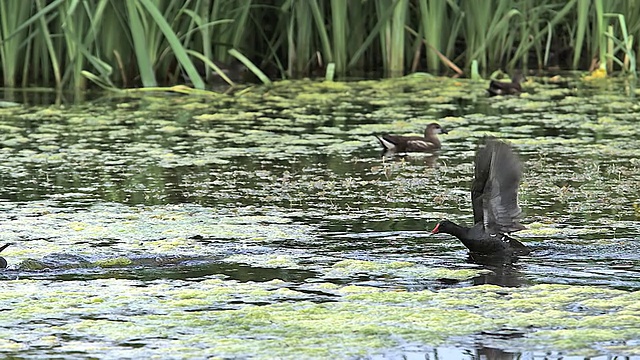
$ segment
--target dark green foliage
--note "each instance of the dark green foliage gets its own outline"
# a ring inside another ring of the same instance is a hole
[[[0,0],[0,60],[4,86],[15,87],[35,84],[81,89],[87,87],[86,74],[91,73],[103,83],[122,87],[188,83],[200,89],[220,78],[229,83],[247,80],[247,74],[252,73],[263,82],[281,77],[325,76],[328,63],[337,76],[359,75],[367,71],[396,76],[413,71],[452,73],[455,65],[468,73],[474,60],[484,75],[496,70],[561,68],[587,70],[597,66],[610,72],[620,70],[636,75],[635,41],[640,37],[640,9],[635,0],[606,1],[602,0],[526,0],[496,1],[428,0],[323,1],[267,0],[86,0],[22,1]],[[243,63],[230,50],[245,57]]]

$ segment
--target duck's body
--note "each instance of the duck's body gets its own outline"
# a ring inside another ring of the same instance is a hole
[[[7,263],[6,259],[5,259],[2,257],[0,257],[0,269],[2,269],[6,268],[8,264]],[[10,244],[6,244],[0,247],[0,252],[1,252],[11,244],[9,243]]]
[[[472,253],[491,255],[525,255],[529,253],[530,249],[516,239],[507,234],[493,231],[487,231],[483,223],[480,222],[471,227],[460,226],[450,221],[445,220],[436,225],[432,232],[435,233],[446,233],[457,237],[469,250]]]
[[[489,85],[488,91],[490,96],[503,95],[516,95],[522,92],[521,82],[525,80],[525,76],[521,74],[517,74],[512,77],[511,82],[503,82],[492,80]]]
[[[436,123],[431,123],[426,127],[424,137],[416,136],[405,136],[384,134],[384,135],[376,137],[382,146],[384,152],[402,153],[409,152],[425,152],[434,151],[440,149],[441,143],[437,136],[439,134],[445,134],[448,132]]]
[[[518,222],[521,211],[517,203],[517,193],[522,172],[519,160],[509,145],[503,142],[493,139],[488,139],[485,146],[477,151],[475,161],[475,175],[471,190],[474,219],[474,226],[470,227],[461,226],[446,220],[442,221],[433,229],[432,233],[446,233],[457,237],[471,252],[492,255],[527,254],[531,250],[508,234],[526,228]]]

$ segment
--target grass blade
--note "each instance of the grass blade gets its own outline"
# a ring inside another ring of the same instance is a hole
[[[251,71],[266,85],[270,85],[272,84],[270,79],[256,66],[247,58],[241,53],[234,49],[230,49],[229,54],[233,56],[241,62]]]

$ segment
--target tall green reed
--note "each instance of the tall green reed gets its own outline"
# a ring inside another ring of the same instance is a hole
[[[0,1],[0,39],[2,40],[0,44],[0,60],[2,64],[3,81],[5,87],[14,87],[17,85],[16,81],[21,69],[21,65],[26,66],[25,57],[29,39],[29,31],[32,26],[38,26],[33,24],[36,19],[28,21],[31,15],[32,10],[32,6],[31,2],[19,1],[6,1]]]
[[[456,28],[449,25],[449,18],[447,14],[447,0],[421,0],[418,2],[419,8],[421,31],[425,41],[428,45],[425,51],[425,55],[428,71],[437,72],[440,70],[441,61],[436,50],[442,53],[447,51],[443,47],[443,42],[445,42],[449,33],[459,31]]]
[[[468,73],[475,60],[479,72],[486,74],[496,69],[546,68],[551,54],[566,54],[568,67],[584,69],[593,57],[602,67],[608,62],[613,66],[635,74],[640,33],[640,6],[636,0],[512,0],[496,1],[424,0],[321,1],[277,0],[38,0],[29,1],[0,0],[0,64],[4,86],[10,87],[35,83],[53,85],[59,88],[86,88],[86,77],[110,87],[181,83],[185,74],[196,88],[202,88],[217,74],[230,84],[235,85],[225,73],[225,66],[235,62],[242,63],[265,83],[269,81],[262,71],[268,66],[294,77],[312,74],[329,78],[358,74],[365,70],[382,70],[388,75],[395,76],[424,64],[429,72],[440,73],[446,68]]]

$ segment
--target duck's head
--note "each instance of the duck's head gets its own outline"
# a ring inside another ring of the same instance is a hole
[[[454,223],[448,220],[443,220],[436,224],[436,225],[431,232],[433,234],[444,233],[448,233],[448,229],[449,229],[455,225]]]
[[[449,132],[437,123],[431,123],[426,127],[425,132],[425,137],[430,136],[428,135],[446,134]]]
[[[526,77],[523,73],[519,72],[515,72],[511,78],[512,83],[515,83],[519,84],[523,82],[527,81]]]

